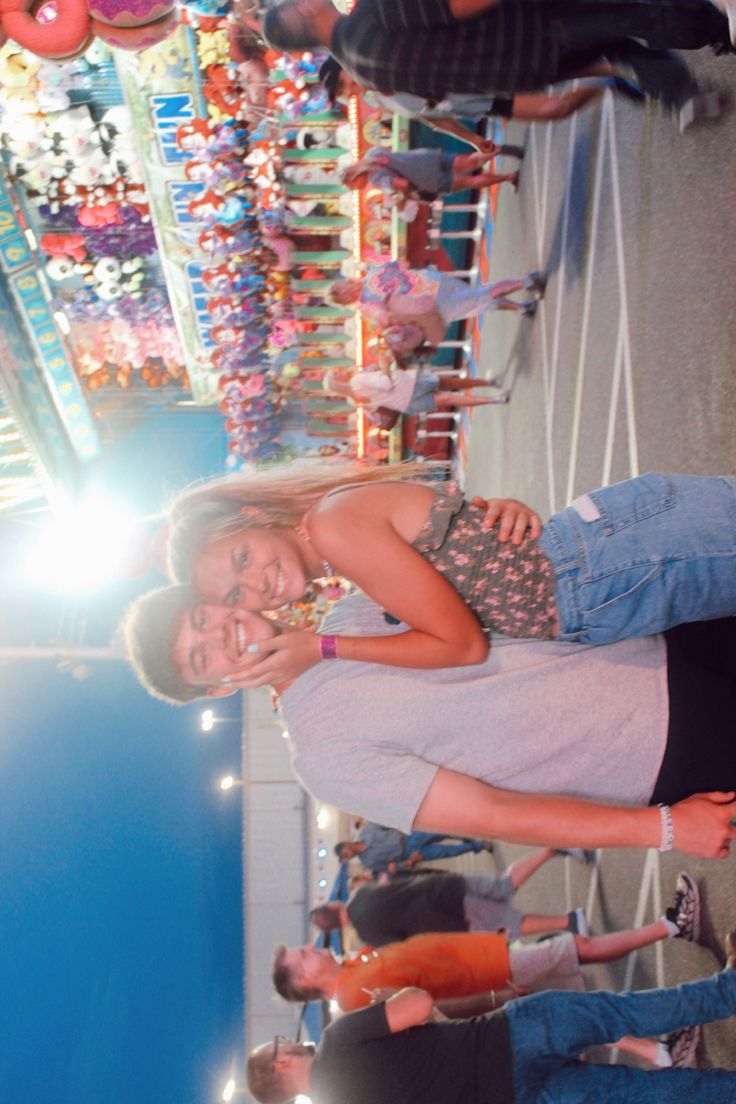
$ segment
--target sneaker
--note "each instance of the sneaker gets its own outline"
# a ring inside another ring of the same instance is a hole
[[[568,922],[568,926],[567,930],[572,933],[583,936],[588,936],[590,931],[586,913],[584,908],[577,908],[567,913]]]
[[[679,129],[682,134],[692,126],[700,122],[719,118],[729,103],[729,96],[723,91],[712,90],[698,93],[688,99],[679,111]]]
[[[510,400],[510,393],[507,391],[503,391],[495,394],[489,400],[490,404],[508,404]]]
[[[537,303],[536,299],[524,304],[521,312],[523,316],[528,317],[534,317],[537,311]]]
[[[696,1066],[696,1053],[701,1040],[702,1031],[700,1025],[681,1028],[665,1038],[664,1043],[671,1060],[671,1068],[692,1068]]]
[[[665,911],[665,918],[677,927],[678,933],[675,937],[697,942],[700,934],[700,897],[697,885],[692,877],[685,872],[681,872],[678,876],[673,904]]]
[[[556,854],[570,857],[581,864],[590,865],[595,864],[597,858],[597,854],[595,850],[591,850],[578,848],[568,848],[564,849],[556,849]]]
[[[546,276],[541,271],[534,271],[529,273],[524,282],[526,289],[533,291],[538,298],[543,298],[545,293],[547,280]]]

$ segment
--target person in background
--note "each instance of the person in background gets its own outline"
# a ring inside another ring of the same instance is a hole
[[[466,393],[475,388],[496,386],[495,382],[490,380],[435,374],[420,368],[408,367],[395,369],[370,369],[357,372],[349,368],[337,368],[328,370],[323,378],[326,391],[366,406],[373,412],[381,408],[392,410],[407,416],[441,410],[450,410],[455,407],[471,407],[508,402],[508,392],[495,393],[489,397]],[[405,327],[401,327],[399,354],[406,352]],[[423,341],[423,332],[418,330],[419,339]]]
[[[556,856],[568,856],[581,863],[593,863],[596,852],[573,849],[568,851],[543,848],[512,863],[501,875],[486,874],[425,873],[420,877],[404,877],[382,884],[375,883],[357,888],[347,903],[337,901],[319,906],[310,913],[311,920],[320,930],[328,932],[350,923],[363,943],[378,946],[403,940],[417,934],[446,931],[506,931],[510,940],[557,930],[572,930],[575,934],[588,935],[588,926],[584,908],[579,908],[559,915],[524,913],[512,904],[515,894],[543,865]],[[678,883],[678,892],[685,888]],[[696,887],[687,891],[696,894]],[[691,878],[687,884],[695,887]]]
[[[486,840],[451,837],[420,831],[404,834],[392,828],[367,821],[360,830],[357,839],[339,841],[335,846],[335,853],[341,861],[348,861],[355,857],[367,868],[375,873],[394,872],[398,869],[410,870],[420,862],[445,859],[465,854],[492,851],[493,845]]]
[[[439,197],[462,191],[480,189],[505,182],[511,183],[516,191],[519,177],[518,171],[499,173],[492,171],[480,171],[494,153],[452,154],[442,149],[418,148],[400,152],[371,146],[361,159],[344,169],[341,174],[342,182],[352,190],[359,191],[371,186],[384,192],[385,197],[392,197],[397,210],[409,221],[405,211],[406,201],[432,202]],[[413,209],[416,214],[416,202]]]
[[[477,1019],[445,1021],[427,992],[411,986],[372,1006],[336,1020],[326,1029],[316,1053],[313,1044],[297,1044],[279,1037],[252,1050],[247,1061],[248,1089],[261,1104],[284,1104],[302,1093],[325,1104],[481,1104],[536,1104],[553,1100],[567,1103],[588,1100],[603,1104],[627,1102],[722,1104],[736,1095],[736,1071],[671,1069],[649,1071],[628,1066],[578,1062],[580,1054],[594,1046],[614,1043],[623,1034],[656,1035],[733,1016],[736,1012],[736,939],[733,932],[726,938],[727,968],[713,977],[677,987],[629,994],[548,992],[509,1002],[503,1009]]]
[[[509,947],[506,933],[435,933],[413,936],[406,941],[377,948],[363,948],[354,958],[339,962],[331,950],[310,945],[298,948],[277,947],[274,958],[273,979],[276,991],[288,1001],[335,1000],[344,1012],[367,1006],[375,993],[416,985],[430,993],[445,1014],[458,1017],[474,1016],[494,1009],[516,994],[549,988],[580,989],[584,986],[579,966],[591,962],[609,962],[665,938],[682,938],[692,941],[699,932],[699,906],[693,880],[683,874],[675,904],[659,921],[638,929],[588,937],[567,933],[536,944]],[[619,1046],[656,1063],[670,1064],[669,1055],[650,1040],[622,1040]]]

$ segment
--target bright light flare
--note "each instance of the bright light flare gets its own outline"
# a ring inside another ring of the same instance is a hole
[[[227,791],[233,788],[236,784],[236,780],[233,775],[227,775],[220,779],[219,785],[221,790]]]
[[[107,497],[90,496],[80,503],[76,503],[57,511],[48,524],[39,532],[38,539],[23,564],[23,574],[32,584],[49,589],[62,589],[69,592],[91,591],[123,573],[125,565],[130,562],[131,550],[139,542],[140,532],[137,520],[130,514],[110,504]]]
[[[227,1104],[232,1100],[236,1087],[236,1083],[234,1079],[229,1079],[224,1088],[222,1094],[222,1100]]]
[[[207,732],[211,731],[214,725],[215,721],[213,710],[207,709],[201,713],[200,722],[202,731]]]

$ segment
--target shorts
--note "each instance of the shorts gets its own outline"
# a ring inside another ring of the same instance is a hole
[[[499,877],[491,875],[465,875],[466,890],[463,902],[465,916],[470,931],[507,931],[509,940],[519,939],[522,911],[510,904],[516,890],[510,877],[506,875]]]
[[[531,992],[547,989],[585,990],[585,986],[573,934],[566,932],[538,943],[509,948],[510,978],[515,985]]]
[[[436,408],[434,396],[439,386],[439,380],[437,376],[420,370],[417,374],[414,390],[406,410],[406,415],[433,412]]]

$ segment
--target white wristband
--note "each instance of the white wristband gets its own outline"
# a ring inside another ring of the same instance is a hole
[[[672,850],[674,845],[674,830],[671,810],[669,805],[663,804],[659,804],[659,808],[661,823],[661,842],[658,850],[663,853]]]

